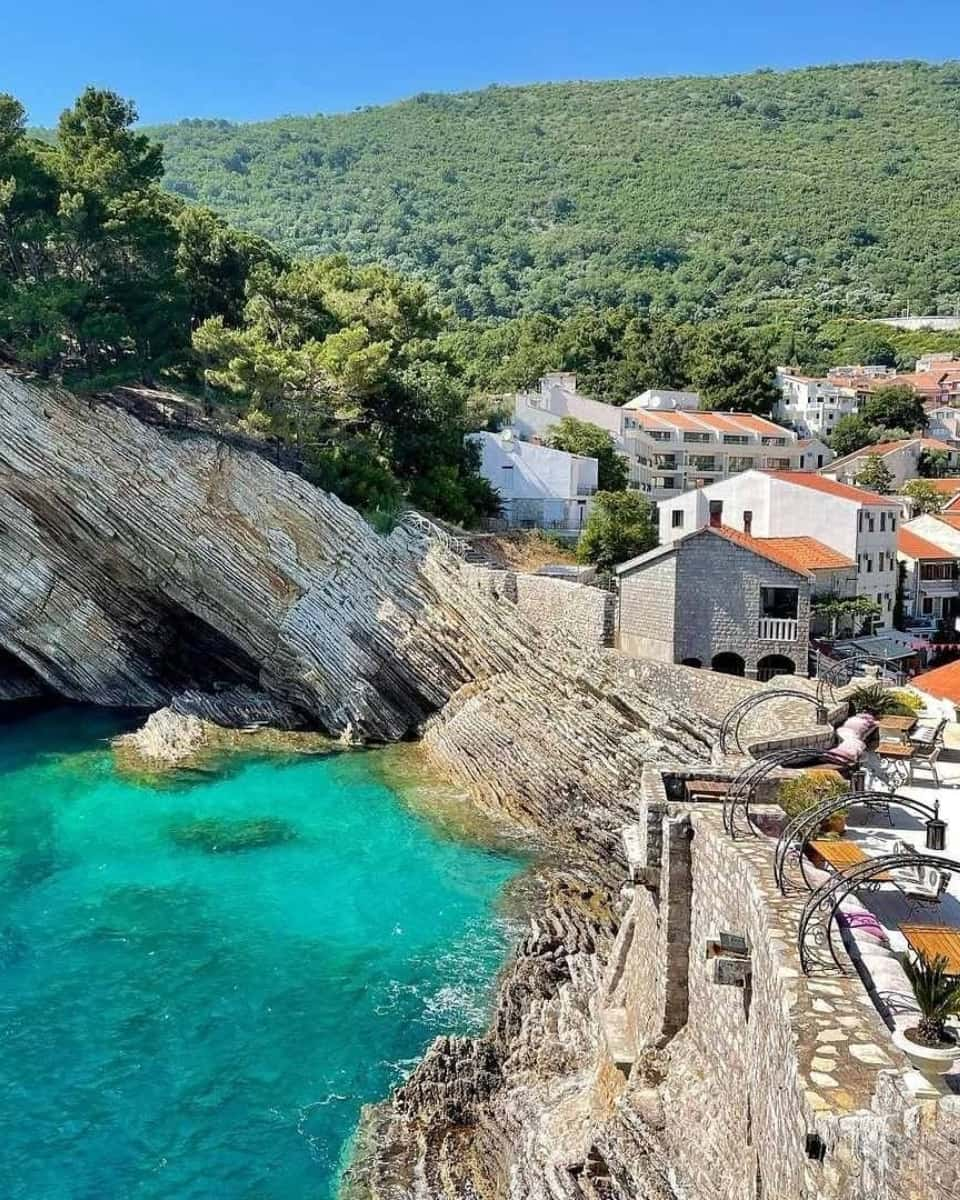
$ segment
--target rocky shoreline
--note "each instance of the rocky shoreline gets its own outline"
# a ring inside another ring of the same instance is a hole
[[[622,910],[620,890],[627,873],[618,832],[637,815],[642,767],[650,760],[709,761],[720,716],[752,683],[717,678],[706,696],[698,673],[575,646],[567,637],[526,619],[440,532],[410,521],[383,538],[341,502],[254,456],[202,437],[173,438],[108,404],[83,400],[0,372],[0,650],[21,676],[55,697],[158,710],[125,748],[161,767],[187,763],[209,743],[211,723],[272,722],[287,731],[311,728],[347,745],[419,737],[429,758],[485,810],[523,830],[563,866],[546,870],[547,898],[504,975],[491,1029],[483,1038],[446,1038],[434,1045],[397,1095],[367,1114],[344,1188],[354,1198],[453,1197],[649,1198],[670,1197],[668,1166],[658,1160],[655,1109],[637,1082],[635,1102],[623,1102],[623,1079],[601,1052],[597,999]]]

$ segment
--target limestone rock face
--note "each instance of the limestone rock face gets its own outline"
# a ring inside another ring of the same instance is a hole
[[[613,929],[615,891],[624,878],[617,830],[634,815],[642,765],[651,758],[708,762],[719,718],[750,684],[684,669],[625,659],[613,652],[576,650],[567,636],[528,620],[443,540],[411,520],[383,538],[341,502],[254,455],[201,436],[168,434],[105,402],[88,401],[0,372],[0,688],[15,679],[79,701],[170,710],[155,719],[148,735],[166,749],[205,719],[305,724],[344,740],[393,740],[421,732],[428,751],[481,802],[533,832],[566,866],[503,983],[493,1029],[485,1039],[445,1039],[433,1048],[395,1100],[369,1116],[354,1177],[363,1195],[383,1197],[662,1197],[670,1194],[643,1121],[615,1103],[616,1083],[602,1067],[595,1000]]]

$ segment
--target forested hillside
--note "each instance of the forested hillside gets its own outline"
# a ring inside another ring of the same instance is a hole
[[[460,95],[420,95],[404,103],[332,117],[288,118],[252,125],[196,120],[150,130],[164,142],[167,188],[215,207],[230,220],[299,254],[339,253],[431,279],[463,317],[570,312],[582,306],[651,304],[683,321],[737,312],[756,318],[800,296],[837,311],[877,314],[910,304],[916,311],[952,307],[960,290],[960,65],[933,66],[910,62],[723,77],[501,87]]]

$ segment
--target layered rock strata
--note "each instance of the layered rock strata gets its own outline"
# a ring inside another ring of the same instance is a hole
[[[0,372],[0,647],[12,668],[61,696],[100,704],[173,708],[150,733],[165,755],[185,723],[193,738],[199,717],[282,713],[285,724],[305,724],[346,740],[391,741],[422,732],[428,752],[488,807],[530,829],[565,865],[552,876],[552,897],[506,975],[493,1030],[485,1039],[451,1039],[435,1046],[394,1101],[370,1117],[351,1186],[380,1197],[663,1197],[669,1168],[658,1160],[655,1128],[641,1101],[626,1104],[599,1048],[597,991],[618,916],[616,892],[624,876],[618,829],[635,815],[641,770],[647,760],[709,761],[719,716],[753,684],[711,676],[708,693],[698,672],[623,659],[611,652],[585,651],[520,614],[485,572],[460,559],[443,535],[408,522],[383,538],[341,502],[255,456],[203,436],[170,436],[106,402],[81,400]]]

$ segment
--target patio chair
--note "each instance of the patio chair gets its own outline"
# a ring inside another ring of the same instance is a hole
[[[909,733],[909,741],[915,746],[930,746],[940,741],[942,732],[946,724],[945,720],[935,720],[922,721]]]
[[[941,741],[937,740],[928,745],[916,744],[913,755],[908,761],[908,777],[909,783],[913,784],[918,770],[929,772],[935,786],[940,788],[940,780],[936,765],[938,759],[943,748]]]
[[[891,872],[894,881],[912,910],[938,906],[950,882],[951,874],[934,867],[919,865],[915,867],[911,866],[899,868]]]

